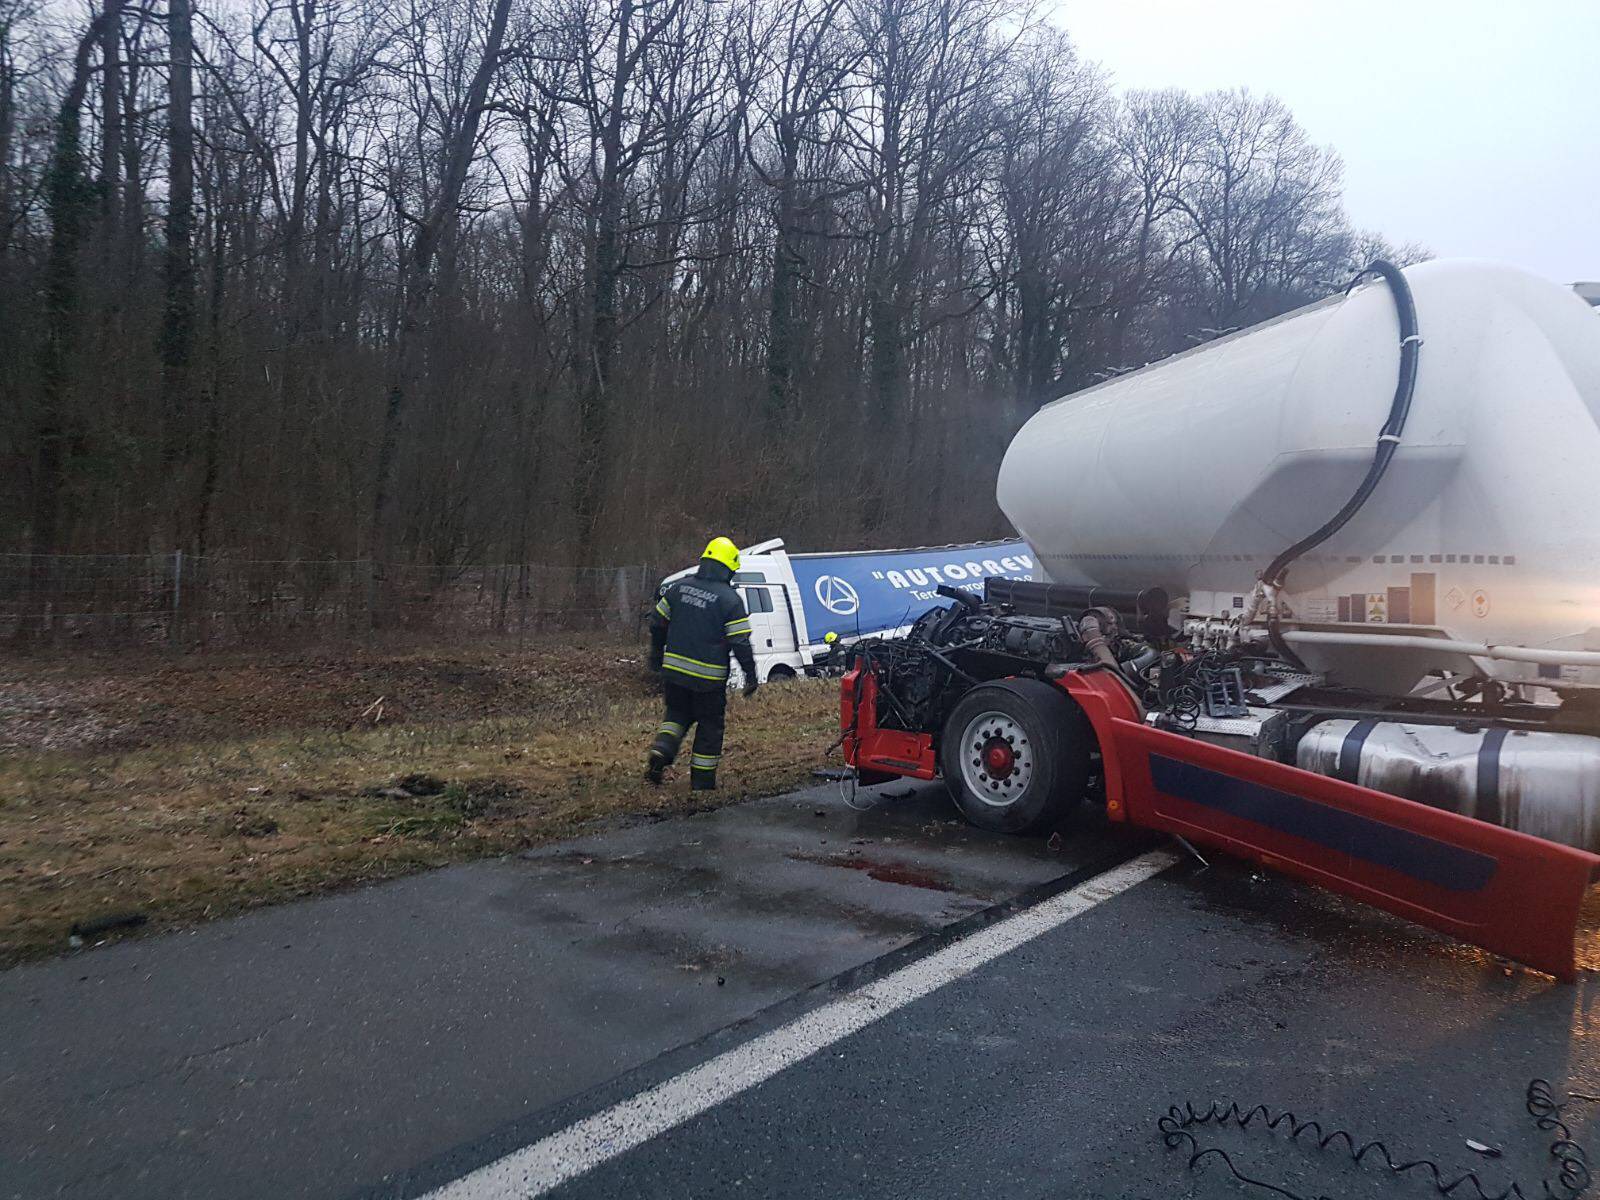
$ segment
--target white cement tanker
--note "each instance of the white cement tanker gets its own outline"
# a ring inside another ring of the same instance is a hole
[[[1600,682],[1600,315],[1570,290],[1511,268],[1472,261],[1434,261],[1404,271],[1415,305],[1415,384],[1385,472],[1343,526],[1280,571],[1281,589],[1257,587],[1274,558],[1334,517],[1369,474],[1380,429],[1391,415],[1402,366],[1396,295],[1379,276],[1361,287],[1046,405],[1015,436],[999,473],[998,502],[1054,582],[1124,589],[1164,588],[1178,603],[1191,631],[1210,644],[1261,635],[1272,616],[1276,634],[1308,665],[1336,682],[1402,695],[1433,671],[1564,689]]]

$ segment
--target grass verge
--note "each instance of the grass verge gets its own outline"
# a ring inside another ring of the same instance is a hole
[[[569,834],[596,820],[634,814],[667,815],[703,807],[708,794],[688,792],[686,768],[659,790],[641,780],[643,750],[659,718],[659,700],[648,694],[599,697],[580,711],[506,714],[483,719],[292,731],[195,743],[158,744],[125,751],[14,750],[0,759],[0,963],[63,951],[74,923],[138,913],[147,928],[192,921],[443,864],[510,852]],[[766,687],[748,702],[732,696],[723,769],[713,803],[782,792],[807,783],[835,734],[837,687],[825,680]]]

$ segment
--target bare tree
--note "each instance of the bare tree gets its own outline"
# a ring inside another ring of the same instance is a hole
[[[24,44],[29,25],[35,18],[34,6],[26,0],[0,0],[0,265],[5,263],[24,212],[22,197],[26,182],[14,161],[18,150],[24,87],[31,72],[24,60]]]
[[[754,94],[751,110],[756,126],[748,140],[752,164],[763,184],[772,191],[773,246],[770,271],[766,363],[768,411],[780,423],[792,404],[797,343],[796,291],[803,284],[806,267],[805,244],[815,232],[817,206],[854,188],[838,169],[839,116],[848,99],[848,84],[865,55],[865,45],[841,28],[845,0],[808,0],[769,12],[752,6],[745,33],[751,68],[765,83]],[[770,164],[757,149],[757,137],[771,139]],[[822,150],[807,165],[802,156],[807,149]]]
[[[1272,97],[1258,98],[1243,89],[1208,95],[1199,106],[1200,139],[1175,202],[1191,223],[1216,291],[1212,319],[1226,326],[1260,318],[1288,298],[1302,281],[1326,276],[1328,264],[1344,257],[1343,225],[1336,201],[1343,166],[1335,153],[1313,145],[1282,102]]]
[[[843,545],[956,539],[1003,528],[987,495],[1007,438],[1035,404],[1108,372],[1172,352],[1207,330],[1274,314],[1324,290],[1378,242],[1347,227],[1335,155],[1311,144],[1281,103],[1243,93],[1113,95],[1095,67],[1011,0],[271,0],[151,7],[96,0],[91,37],[25,0],[0,0],[0,514],[22,549],[87,551],[179,546],[209,555],[450,563],[485,557],[595,564],[682,554],[689,529]]]
[[[167,209],[163,269],[165,293],[161,339],[161,368],[166,456],[170,462],[181,454],[189,416],[195,311],[193,244],[194,209],[193,28],[190,0],[168,0],[167,28],[169,57]]]
[[[866,93],[855,130],[853,151],[865,182],[865,216],[870,233],[866,288],[866,315],[872,351],[870,372],[873,411],[883,429],[906,409],[907,354],[926,299],[918,285],[940,222],[952,218],[952,200],[975,184],[998,132],[997,112],[992,103],[1014,37],[998,32],[1014,14],[1004,0],[861,0],[853,14],[865,42]]]
[[[458,105],[429,105],[440,119],[438,147],[442,168],[436,187],[419,214],[404,212],[404,197],[397,193],[392,197],[397,209],[414,227],[401,281],[402,303],[387,375],[386,394],[372,494],[371,523],[372,558],[381,564],[388,556],[394,473],[401,421],[410,389],[415,385],[419,354],[433,289],[435,260],[457,212],[478,147],[480,129],[494,80],[503,63],[504,43],[512,0],[494,0],[474,69]]]
[[[87,175],[81,128],[82,111],[90,81],[91,57],[105,27],[114,19],[115,9],[101,12],[79,39],[71,63],[70,80],[56,115],[54,143],[44,183],[46,209],[51,230],[44,280],[44,325],[38,348],[38,397],[31,436],[34,452],[31,546],[35,601],[44,601],[38,585],[43,579],[44,557],[59,550],[58,533],[69,446],[68,368],[81,331],[79,255],[94,208],[94,190]],[[18,623],[19,637],[29,629],[27,621]]]
[[[1009,319],[1000,330],[1014,391],[1027,412],[1060,392],[1063,373],[1086,359],[1098,321],[1115,304],[1129,265],[1123,234],[1133,187],[1118,166],[1107,120],[1112,104],[1097,73],[1078,62],[1065,38],[1056,33],[1034,40],[1014,69],[1006,97],[1006,116],[997,171],[997,193],[1004,220],[1005,285]]]

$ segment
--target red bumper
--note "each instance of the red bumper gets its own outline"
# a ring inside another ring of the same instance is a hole
[[[1105,674],[1079,671],[1060,682],[1087,712],[1099,738],[1106,771],[1108,813],[1115,819],[1182,836],[1333,890],[1566,980],[1574,978],[1574,941],[1580,905],[1600,862],[1596,855],[1365,788],[1143,725],[1125,689]]]

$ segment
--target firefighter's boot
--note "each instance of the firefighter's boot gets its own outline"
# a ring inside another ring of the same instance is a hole
[[[645,778],[650,784],[659,786],[663,782],[665,769],[674,760],[687,727],[685,722],[674,719],[669,709],[669,715],[660,725],[649,748]]]
[[[691,790],[698,791],[716,790],[716,773],[720,755],[709,755],[694,753],[691,760]]]
[[[668,763],[668,759],[653,748],[649,753],[645,775],[646,781],[652,785],[659,786],[664,782],[664,773]]]

